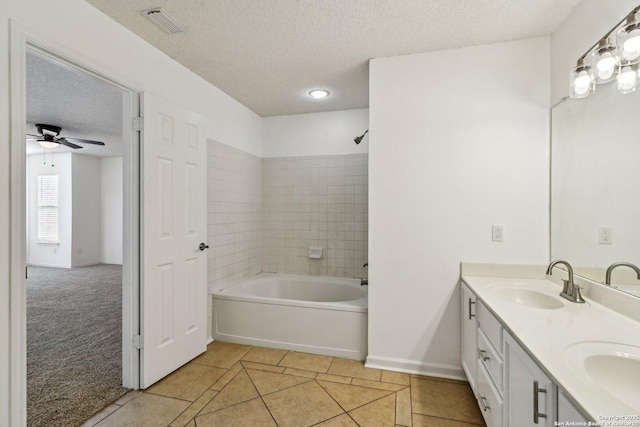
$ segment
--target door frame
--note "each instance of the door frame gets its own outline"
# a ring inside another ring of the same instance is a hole
[[[20,23],[10,19],[10,44],[9,48],[10,68],[10,172],[10,237],[9,272],[10,278],[9,321],[10,345],[9,370],[10,374],[9,417],[12,425],[21,426],[26,425],[26,402],[27,398],[26,351],[27,330],[26,325],[26,285],[24,269],[26,265],[26,147],[24,136],[26,132],[26,52],[30,51],[46,57],[63,66],[91,75],[119,88],[128,95],[131,103],[123,105],[123,119],[131,124],[140,112],[140,85],[119,78],[106,66],[72,51],[66,47],[52,42],[49,38]],[[123,156],[123,209],[123,286],[122,325],[123,385],[128,388],[138,389],[140,382],[140,351],[134,347],[134,337],[140,333],[140,157],[141,135],[132,125],[129,144],[125,144]],[[124,117],[128,111],[131,117]]]

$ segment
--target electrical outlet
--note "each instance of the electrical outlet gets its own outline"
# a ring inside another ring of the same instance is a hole
[[[493,225],[492,228],[492,241],[497,242],[503,242],[504,233],[503,226],[501,225]]]
[[[598,230],[598,243],[601,245],[610,245],[613,243],[612,238],[612,227],[599,227]]]

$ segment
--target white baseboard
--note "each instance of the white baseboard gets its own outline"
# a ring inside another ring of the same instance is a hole
[[[27,263],[27,268],[31,266],[36,267],[45,267],[54,268],[69,269],[73,267],[70,265],[59,265],[55,264],[37,263]]]
[[[461,366],[450,365],[431,363],[426,363],[418,361],[403,359],[383,357],[368,355],[365,362],[365,367],[370,368],[375,368],[394,371],[450,379],[461,380],[466,381],[467,379]]]

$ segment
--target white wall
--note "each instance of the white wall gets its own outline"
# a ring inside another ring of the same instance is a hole
[[[369,356],[367,360],[370,365],[461,377],[459,322],[459,262],[464,261],[515,263],[544,263],[548,261],[549,37],[392,58],[373,59],[370,66],[369,238]],[[491,224],[504,225],[504,243],[491,242]]]
[[[101,204],[101,158],[72,153],[72,267],[100,264],[101,260],[102,209]]]
[[[47,157],[47,164],[43,165],[43,154],[30,155],[27,159],[28,213],[28,264],[65,268],[101,263],[122,264],[122,207],[123,203],[122,174],[122,158],[100,158],[68,153],[55,155],[55,168],[51,167],[50,153]],[[45,244],[37,242],[37,175],[55,173],[59,174],[60,210],[60,244]]]
[[[121,157],[101,158],[101,243],[101,262],[108,264],[122,264],[123,256],[123,170],[122,168],[123,162]]]
[[[367,134],[360,144],[355,144],[354,138],[364,133],[369,127],[369,109],[355,109],[339,111],[267,117],[263,118],[263,157],[286,157],[368,153],[369,135]]]
[[[46,165],[43,154],[36,154],[27,156],[27,192],[28,216],[27,220],[28,234],[28,256],[27,263],[33,265],[66,268],[71,267],[72,263],[72,172],[72,153],[54,154],[54,167],[52,167],[50,150],[46,156]],[[37,179],[38,175],[47,175],[50,174],[58,174],[59,184],[59,244],[37,243],[37,224],[38,184]]]
[[[638,0],[619,0],[613,1],[591,0],[582,0],[575,8],[571,14],[554,33],[551,38],[551,105],[554,105],[569,94],[569,72],[576,65],[576,61],[617,23],[638,5]]]

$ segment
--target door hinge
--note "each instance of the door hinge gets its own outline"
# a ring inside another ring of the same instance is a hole
[[[133,119],[133,130],[136,131],[142,131],[142,130],[144,123],[143,118],[141,117],[136,117],[134,118]]]
[[[143,349],[144,345],[144,341],[142,336],[140,335],[134,335],[133,338],[133,343],[135,348],[138,349]]]

